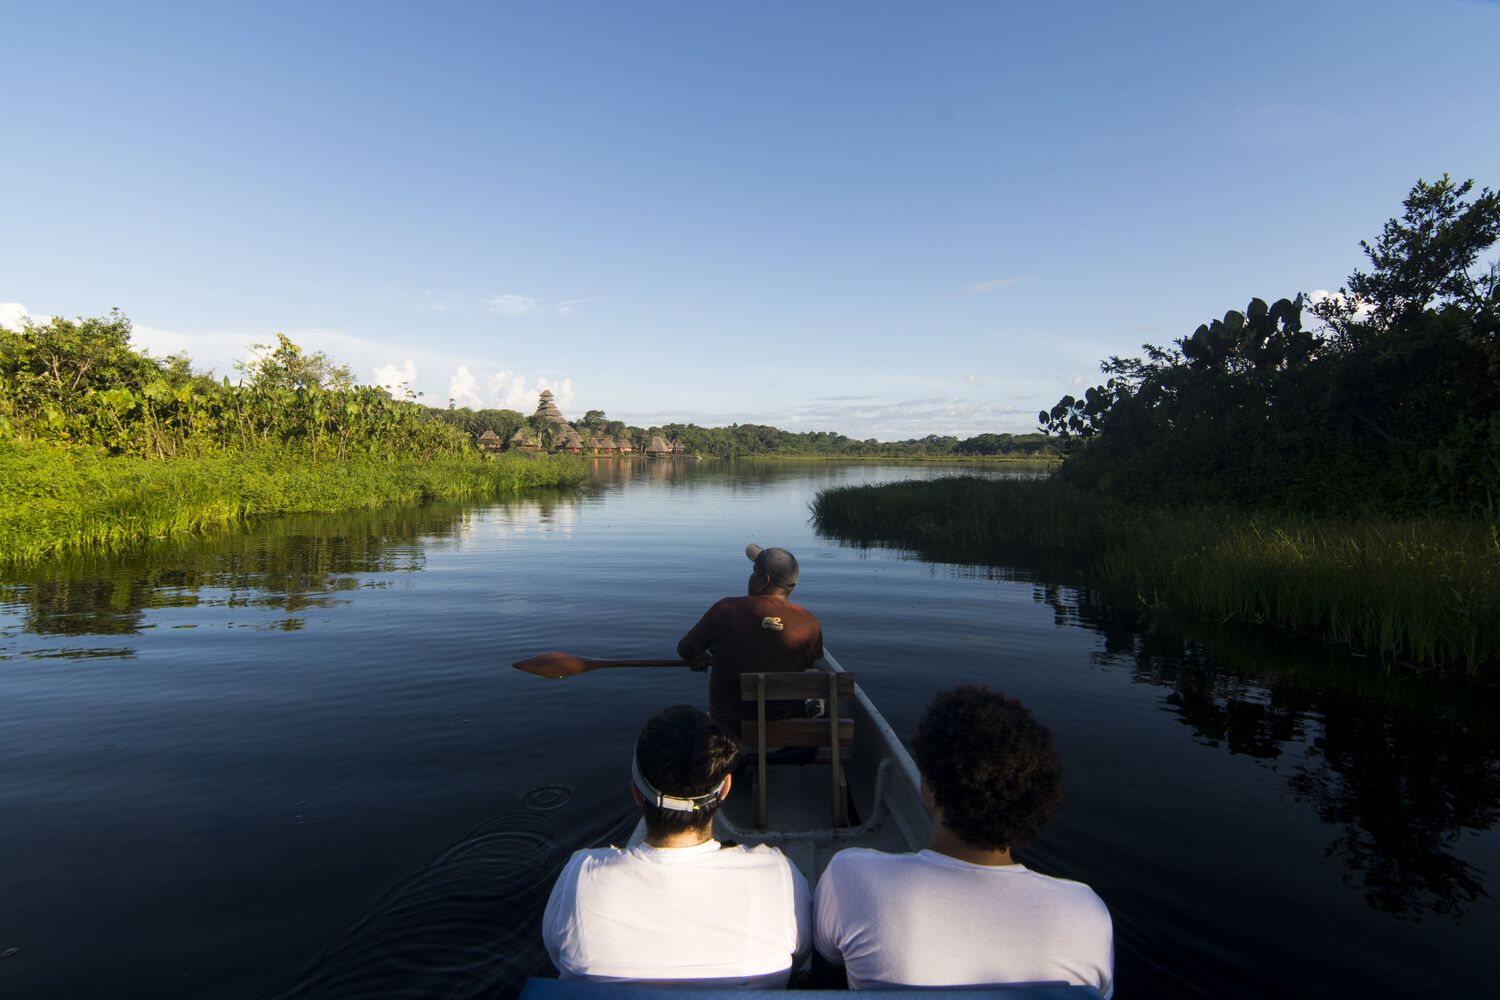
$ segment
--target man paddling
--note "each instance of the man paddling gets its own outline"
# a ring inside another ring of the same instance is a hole
[[[644,843],[626,849],[610,848],[576,851],[557,880],[543,916],[543,939],[561,977],[726,987],[782,988],[811,947],[811,902],[806,880],[775,847],[724,847],[712,838],[713,816],[730,789],[740,744],[725,728],[699,709],[678,704],[649,719],[639,737],[632,763],[631,793],[642,812],[646,833]]]
[[[928,848],[913,854],[891,854],[860,848],[843,850],[832,859],[817,885],[815,945],[821,959],[845,969],[850,989],[870,989],[916,986],[975,986],[1054,981],[1093,986],[1107,999],[1113,992],[1113,927],[1105,903],[1085,884],[1035,873],[1013,859],[1011,852],[1038,837],[1062,801],[1062,768],[1048,732],[1019,702],[979,686],[965,686],[939,695],[922,716],[912,748],[921,778],[923,802],[933,821]]]
[[[745,597],[725,597],[713,605],[678,644],[677,653],[682,659],[702,662],[710,653],[713,661],[709,679],[709,709],[712,716],[738,735],[742,718],[754,714],[754,705],[740,699],[740,677],[741,673],[802,671],[811,668],[823,654],[821,626],[808,610],[787,600],[801,573],[796,558],[784,548],[764,548],[752,542],[744,551],[754,565]],[[777,701],[767,703],[768,719],[792,718],[803,713],[803,702]]]

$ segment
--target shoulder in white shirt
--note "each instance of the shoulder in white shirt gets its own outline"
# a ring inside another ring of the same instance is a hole
[[[712,840],[691,848],[615,847],[577,851],[557,878],[543,918],[543,938],[550,956],[563,977],[605,981],[692,982],[720,986],[781,987],[811,946],[811,899],[806,881],[778,850],[765,846],[724,848]]]
[[[849,849],[835,855],[817,885],[815,944],[824,959],[844,965],[851,989],[908,986],[978,986],[1025,982],[1064,982],[1094,986],[1108,999],[1113,987],[1112,923],[1106,905],[1087,885],[1034,872],[1021,865],[987,866],[968,863],[928,850],[912,854],[890,854],[867,849]]]

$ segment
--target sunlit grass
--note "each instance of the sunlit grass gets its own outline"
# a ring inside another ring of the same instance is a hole
[[[1153,608],[1316,631],[1356,648],[1419,662],[1477,671],[1500,662],[1500,521],[1335,519],[1280,512],[1249,513],[1227,509],[1145,509],[1107,502],[1054,482],[1003,481],[956,478],[826,490],[813,503],[819,529],[849,540],[913,547],[937,558],[969,562],[1061,561],[1071,563],[1098,585]]]
[[[367,457],[315,465],[268,450],[162,462],[0,442],[0,562],[33,561],[61,553],[125,546],[148,538],[200,532],[264,515],[368,509],[388,504],[512,494],[527,488],[576,484],[585,476],[582,462],[572,457],[516,455],[485,458],[388,459]]]

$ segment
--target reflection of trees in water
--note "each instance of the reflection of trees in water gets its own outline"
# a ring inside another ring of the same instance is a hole
[[[1494,735],[1484,740],[1467,725],[1450,723],[1434,733],[1428,719],[1393,717],[1383,712],[1328,713],[1307,763],[1296,768],[1289,782],[1300,798],[1314,804],[1323,822],[1342,827],[1345,832],[1329,848],[1346,863],[1346,883],[1359,887],[1374,908],[1394,914],[1418,916],[1425,912],[1461,917],[1465,906],[1489,895],[1482,885],[1483,872],[1450,853],[1465,832],[1489,829],[1496,822],[1500,780]]]
[[[123,554],[81,556],[9,570],[0,586],[0,600],[19,606],[25,632],[65,636],[134,634],[143,627],[147,610],[208,605],[265,608],[286,612],[286,617],[264,627],[292,630],[302,627],[300,612],[341,603],[340,593],[368,585],[359,575],[419,570],[425,560],[418,539],[453,535],[466,516],[461,505],[435,505],[421,508],[396,508],[353,514],[288,517],[209,537],[165,541]]]
[[[1299,801],[1311,803],[1324,823],[1342,830],[1327,851],[1344,863],[1346,884],[1361,891],[1372,908],[1398,916],[1449,915],[1459,919],[1467,905],[1486,897],[1482,872],[1452,852],[1465,833],[1489,830],[1500,817],[1500,705],[1493,689],[1468,683],[1385,671],[1375,662],[1342,656],[1316,644],[1259,630],[1241,634],[1175,621],[1170,632],[1140,614],[1108,604],[1090,591],[1043,585],[1037,593],[1062,619],[1090,628],[1104,637],[1103,661],[1129,663],[1135,680],[1170,689],[1164,700],[1204,744],[1255,757],[1282,772]]]
[[[1415,919],[1434,914],[1461,918],[1466,906],[1488,896],[1481,871],[1453,853],[1464,835],[1492,829],[1500,817],[1500,690],[1491,684],[1385,668],[1378,661],[1346,655],[1314,640],[1265,628],[1224,628],[1194,620],[1165,620],[1112,603],[1095,591],[1058,582],[1079,580],[1078,567],[986,552],[990,565],[975,566],[976,553],[927,548],[917,552],[925,561],[955,564],[960,572],[1034,586],[1036,599],[1052,608],[1057,624],[1084,627],[1102,636],[1101,663],[1128,663],[1136,681],[1167,689],[1164,701],[1202,744],[1249,756],[1282,774],[1298,800],[1310,804],[1324,823],[1341,830],[1327,850],[1344,864],[1344,880],[1379,911]],[[881,544],[877,539],[845,539],[852,545]]]
[[[358,588],[384,585],[368,576],[420,570],[425,565],[425,540],[461,537],[470,531],[477,515],[474,506],[438,503],[419,507],[399,507],[341,514],[288,516],[209,536],[164,540],[123,553],[80,555],[5,570],[0,580],[0,603],[19,610],[23,632],[60,636],[128,636],[146,627],[147,610],[212,606],[273,609],[286,615],[256,627],[288,631],[304,628],[303,612],[347,603],[340,595]],[[580,499],[575,494],[547,491],[525,499],[490,504],[516,523],[550,525],[568,522]],[[130,650],[112,649],[95,652],[113,656],[129,655]],[[71,655],[94,655],[73,650]]]

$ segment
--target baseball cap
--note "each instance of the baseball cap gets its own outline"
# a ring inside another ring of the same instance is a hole
[[[747,557],[774,582],[787,589],[796,585],[800,571],[797,559],[785,548],[765,548],[755,543],[751,543],[746,546],[745,552]]]

